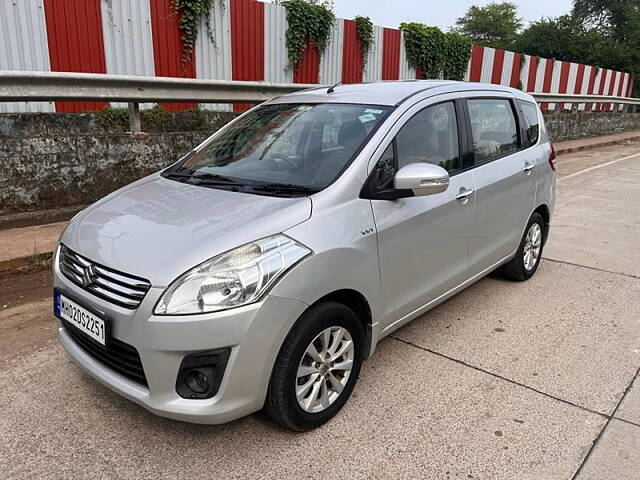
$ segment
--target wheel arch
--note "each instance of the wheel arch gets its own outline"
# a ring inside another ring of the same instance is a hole
[[[373,322],[370,304],[362,293],[352,289],[340,289],[329,293],[323,296],[311,305],[312,306],[324,301],[334,301],[342,304],[353,310],[360,320],[363,328],[365,345],[364,345],[365,359],[370,357],[371,353]]]
[[[544,204],[540,204],[532,213],[539,213],[543,218],[545,225],[543,238],[543,242],[546,243],[548,235],[550,224],[550,211],[548,205]]]

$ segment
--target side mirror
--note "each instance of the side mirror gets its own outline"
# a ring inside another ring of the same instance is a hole
[[[394,189],[399,190],[411,190],[415,196],[425,196],[444,192],[449,187],[449,174],[445,169],[437,165],[425,163],[413,163],[403,167],[396,172],[394,179]]]

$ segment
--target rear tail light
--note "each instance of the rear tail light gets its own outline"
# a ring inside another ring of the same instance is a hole
[[[553,145],[551,144],[548,161],[550,166],[554,172],[556,169],[556,154]]]

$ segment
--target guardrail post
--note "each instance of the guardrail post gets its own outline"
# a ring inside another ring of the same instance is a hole
[[[128,103],[129,123],[131,132],[141,132],[141,122],[139,108],[139,103]]]

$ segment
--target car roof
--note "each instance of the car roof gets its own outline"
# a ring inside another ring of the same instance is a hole
[[[321,86],[284,95],[270,101],[269,103],[342,103],[396,106],[415,95],[430,91],[433,95],[467,91],[494,91],[498,93],[509,93],[524,100],[533,101],[531,96],[521,91],[507,86],[472,82],[462,82],[443,80],[406,80],[402,81],[385,81],[369,83],[341,84],[335,85],[329,93],[330,86]]]

